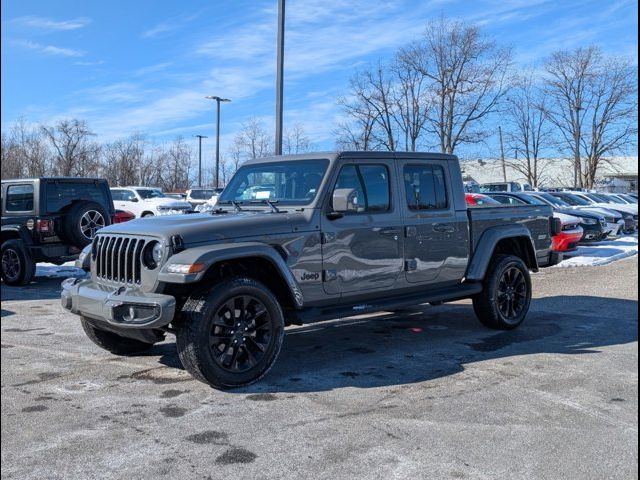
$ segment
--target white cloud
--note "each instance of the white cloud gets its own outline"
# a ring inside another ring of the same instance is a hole
[[[183,28],[185,25],[198,17],[200,13],[196,13],[188,16],[177,16],[161,22],[142,32],[141,37],[148,39],[165,36],[165,35]]]
[[[66,48],[49,45],[45,45],[28,40],[16,40],[11,43],[17,46],[44,54],[48,55],[70,57],[80,57],[86,54],[84,51],[70,48]]]
[[[46,32],[76,30],[84,27],[91,23],[91,19],[83,17],[67,20],[56,20],[44,17],[34,16],[23,16],[13,19],[11,22],[17,25]]]

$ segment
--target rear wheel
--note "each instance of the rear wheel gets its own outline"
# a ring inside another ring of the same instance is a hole
[[[120,336],[115,333],[103,330],[96,327],[88,319],[81,317],[82,328],[89,339],[94,343],[103,349],[108,351],[116,355],[121,355],[125,356],[143,352],[150,349],[155,344],[145,342],[131,338]]]
[[[215,286],[210,291],[190,297],[184,305],[177,329],[177,349],[184,368],[199,380],[218,388],[230,388],[248,385],[262,378],[270,370],[278,355],[284,338],[284,316],[276,297],[261,283],[249,278],[233,278]]]
[[[483,291],[473,298],[473,306],[477,317],[485,326],[496,329],[514,329],[524,321],[529,309],[531,300],[531,280],[528,268],[520,258],[512,255],[495,255],[485,277]]]
[[[36,265],[33,261],[28,251],[21,240],[13,239],[3,243],[1,249],[2,278],[7,285],[18,286],[29,284],[33,279],[35,275]]]

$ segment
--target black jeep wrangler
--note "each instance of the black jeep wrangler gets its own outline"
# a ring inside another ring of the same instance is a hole
[[[83,178],[62,178],[48,178],[3,180],[1,185],[2,199],[1,239],[2,279],[8,285],[24,285],[30,283],[35,273],[36,262],[49,262],[59,265],[77,258],[82,249],[91,242],[97,230],[112,223],[114,208],[108,184],[105,179]]]

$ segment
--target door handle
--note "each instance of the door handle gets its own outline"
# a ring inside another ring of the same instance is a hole
[[[401,232],[398,229],[391,227],[387,228],[383,228],[379,230],[379,232],[381,235],[385,235],[390,236],[397,235]]]
[[[441,224],[437,223],[433,225],[433,230],[437,232],[446,233],[452,233],[455,231],[455,227],[453,225],[449,224]]]

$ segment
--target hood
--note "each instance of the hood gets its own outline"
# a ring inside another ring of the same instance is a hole
[[[634,215],[638,214],[638,207],[630,204],[606,204],[602,203],[597,206],[604,208],[615,211],[620,212],[628,213]]]
[[[151,198],[142,200],[143,203],[166,207],[185,208],[185,207],[190,208],[191,206],[190,202],[175,199],[167,198]]]
[[[612,209],[595,206],[586,206],[584,207],[579,207],[580,210],[583,210],[597,213],[605,217],[613,217],[617,219],[621,218],[621,214],[618,212]]]
[[[246,212],[212,214],[208,213],[160,216],[141,218],[103,228],[99,233],[111,234],[116,233],[130,235],[146,235],[161,238],[169,239],[174,235],[180,235],[186,246],[208,242],[258,236],[264,238],[273,235],[304,231],[312,228],[311,223],[303,212],[290,212],[274,213],[267,211],[248,211]]]
[[[596,209],[579,208],[571,207],[562,207],[554,210],[557,212],[578,217],[584,217],[602,219],[604,220],[604,214]]]
[[[554,217],[560,219],[563,225],[570,224],[577,224],[581,223],[581,219],[580,218],[573,215],[569,215],[561,212],[554,211]]]

